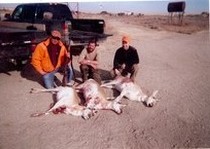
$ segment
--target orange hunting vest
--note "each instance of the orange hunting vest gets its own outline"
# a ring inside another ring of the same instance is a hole
[[[59,42],[59,45],[61,48],[56,67],[55,68],[51,62],[50,57],[50,55],[49,57],[47,46],[49,45],[50,41],[49,37],[48,39],[42,42],[37,45],[35,50],[32,55],[32,59],[31,63],[38,72],[41,73],[42,71],[47,72],[51,72],[56,69],[60,67],[60,66],[64,64],[65,57],[67,56],[67,51],[65,47],[62,42]]]

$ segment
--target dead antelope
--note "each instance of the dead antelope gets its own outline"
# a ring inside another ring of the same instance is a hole
[[[121,76],[117,76],[115,79],[108,83],[105,83],[101,85],[101,87],[114,88],[120,92],[120,94],[115,100],[116,102],[120,102],[120,100],[124,97],[128,98],[130,100],[135,101],[139,101],[143,102],[146,106],[151,107],[159,100],[157,98],[156,100],[156,95],[158,92],[158,90],[154,91],[151,96],[148,97],[147,95],[143,93],[140,87],[130,79],[131,78]]]
[[[60,112],[69,115],[77,116],[81,116],[85,119],[87,119],[94,115],[94,111],[89,109],[85,107],[80,105],[80,101],[81,101],[76,92],[72,87],[57,87],[59,88],[47,89],[33,89],[32,87],[31,93],[46,92],[56,93],[56,102],[54,106],[45,112],[32,114],[31,116],[34,117],[45,115],[52,113],[56,113]]]
[[[125,106],[125,105],[120,104],[116,102],[110,101],[108,101],[104,91],[96,81],[92,79],[90,79],[77,86],[76,89],[78,89],[81,93],[82,91],[83,96],[84,96],[87,108],[92,109],[98,110],[103,109],[107,109],[112,110],[118,114],[122,112],[121,108]]]

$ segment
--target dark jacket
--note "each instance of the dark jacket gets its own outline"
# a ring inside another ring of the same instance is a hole
[[[123,47],[120,48],[116,51],[114,59],[114,68],[118,68],[117,69],[124,63],[126,64],[126,66],[130,67],[134,64],[138,64],[139,62],[139,57],[137,51],[134,47],[131,46],[130,45],[128,50],[123,49]]]

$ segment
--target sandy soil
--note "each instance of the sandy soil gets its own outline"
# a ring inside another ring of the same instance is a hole
[[[160,101],[154,108],[147,108],[141,103],[128,101],[124,99],[123,103],[127,104],[120,116],[111,111],[100,111],[93,117],[86,121],[79,117],[63,115],[52,115],[36,118],[31,118],[30,114],[48,109],[51,102],[53,102],[51,94],[30,94],[29,92],[31,87],[43,88],[38,82],[28,79],[31,75],[29,71],[19,71],[11,70],[0,74],[0,92],[1,96],[0,113],[0,149],[86,149],[113,149],[174,148],[204,148],[210,147],[210,121],[209,117],[210,113],[210,70],[209,31],[205,29],[201,31],[188,34],[183,34],[175,32],[170,32],[165,29],[152,29],[147,26],[140,25],[136,22],[127,24],[124,20],[105,16],[108,31],[114,34],[106,40],[100,43],[99,47],[103,56],[101,63],[102,79],[104,80],[108,79],[108,72],[112,66],[112,62],[115,51],[121,44],[121,39],[122,35],[127,34],[131,36],[132,40],[131,44],[137,48],[140,57],[141,65],[141,69],[138,75],[137,83],[141,85],[144,91],[149,95],[154,90],[159,89],[158,97]],[[78,57],[74,57],[73,61],[76,71],[77,79],[80,79],[79,71],[76,61]],[[5,70],[13,67],[1,65],[1,69]]]

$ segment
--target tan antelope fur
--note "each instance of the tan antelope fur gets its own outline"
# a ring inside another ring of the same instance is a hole
[[[45,115],[56,112],[61,112],[68,115],[78,116],[82,116],[84,119],[88,119],[92,116],[94,115],[94,111],[89,109],[84,106],[82,106],[80,105],[81,101],[76,92],[74,88],[70,87],[56,87],[58,88],[48,89],[36,89],[32,88],[31,93],[46,92],[56,93],[56,102],[54,106],[45,112],[32,114],[31,116],[34,117]]]
[[[156,99],[156,95],[158,92],[158,90],[155,90],[152,94],[152,95],[148,97],[141,89],[140,86],[133,82],[130,78],[121,76],[117,76],[115,79],[107,83],[102,84],[101,87],[112,88],[113,88],[119,91],[120,93],[120,94],[115,100],[116,102],[120,102],[120,100],[124,97],[125,97],[130,100],[135,101],[139,101],[143,102],[146,106],[151,107],[155,105],[157,103],[158,99]]]
[[[112,101],[108,101],[103,88],[101,88],[99,84],[94,80],[92,79],[88,79],[90,80],[87,80],[83,83],[77,86],[76,89],[80,90],[82,93],[85,99],[86,104],[85,104],[87,108],[92,109],[98,110],[103,109],[112,110],[118,114],[122,112],[122,107],[126,106],[119,103]]]

